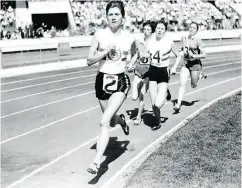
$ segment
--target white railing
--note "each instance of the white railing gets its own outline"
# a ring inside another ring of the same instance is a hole
[[[52,49],[54,48],[57,49],[59,43],[69,43],[71,47],[75,47],[90,46],[91,42],[93,36],[75,36],[73,37],[65,37],[49,38],[33,39],[11,40],[0,41],[0,47],[3,53],[6,52],[10,52],[27,50]],[[222,30],[202,31],[198,34],[203,39],[220,39],[233,38],[237,38],[241,37],[241,29],[236,29],[232,30]],[[187,35],[187,32],[169,32],[169,34],[175,42],[176,41],[180,41],[182,36]],[[136,32],[135,37],[137,37],[141,36],[141,34]]]

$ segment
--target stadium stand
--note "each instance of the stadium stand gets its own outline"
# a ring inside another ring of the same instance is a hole
[[[12,4],[6,3],[5,7],[1,6],[1,22],[5,19],[4,15],[9,8],[11,15],[14,15],[12,24],[2,25],[1,36],[2,41],[0,45],[2,52],[2,66],[5,68],[15,66],[21,66],[36,63],[45,63],[84,58],[92,39],[92,35],[97,28],[102,28],[106,26],[105,9],[107,1],[95,1],[65,0],[60,1],[54,0],[31,0],[27,1],[16,1]],[[240,20],[242,16],[239,16],[238,23],[234,22],[231,18],[223,14],[222,10],[214,3],[197,0],[174,0],[170,1],[166,0],[141,0],[133,1],[129,0],[125,2],[126,19],[124,26],[134,33],[136,37],[140,36],[140,32],[142,24],[145,20],[155,20],[164,19],[168,24],[169,33],[176,42],[180,41],[182,36],[186,33],[187,27],[191,21],[197,21],[200,25],[201,32],[200,33],[202,39],[209,40],[236,39],[241,37],[241,30],[235,28],[241,28]],[[25,14],[24,18],[19,19],[21,14]],[[80,53],[80,49],[85,51],[84,55]],[[58,19],[49,19],[49,15]],[[59,10],[53,9],[58,5]],[[39,18],[33,19],[36,14]],[[21,40],[8,40],[10,39],[23,39]],[[234,3],[241,4],[233,1],[230,6]],[[58,28],[58,24],[61,24],[61,28]],[[32,22],[29,21],[32,15]],[[1,1],[2,3],[11,1]]]
[[[16,35],[14,29],[15,31],[15,22],[16,18],[15,13],[15,4],[13,2],[9,1],[1,1],[0,17],[1,27],[1,39],[7,38],[8,39],[13,39]],[[12,34],[12,33],[14,33],[13,37]]]
[[[129,0],[124,2],[126,11],[126,22],[124,26],[128,28],[133,32],[140,32],[141,24],[146,20],[153,20],[155,21],[163,19],[164,21],[168,23],[168,31],[185,31],[188,29],[188,25],[193,21],[199,22],[202,30],[206,30],[227,29],[238,28],[242,27],[238,23],[238,15],[236,11],[232,11],[231,4],[227,4],[229,8],[225,9],[221,9],[221,7],[216,5],[209,2],[204,2],[199,0],[185,1],[182,0],[178,1],[168,1],[166,0],[160,1],[140,0],[134,1]],[[71,5],[73,10],[74,18],[78,29],[78,33],[82,35],[88,35],[93,34],[96,28],[105,27],[106,23],[105,18],[105,8],[106,3],[105,1],[99,2],[86,2],[75,0],[70,0]],[[224,11],[226,11],[228,10],[228,15],[224,15]],[[239,2],[238,0],[232,2],[238,4]],[[222,3],[218,3],[219,6]]]
[[[220,10],[222,14],[225,19],[224,24],[224,29],[229,29],[236,28],[234,29],[241,28],[240,21],[241,21],[242,5],[242,1],[240,0],[216,0],[215,2],[215,6]]]
[[[126,19],[124,26],[132,32],[140,32],[142,23],[147,20],[163,20],[168,23],[168,31],[187,31],[189,24],[193,21],[198,22],[201,30],[209,30],[226,29],[241,28],[241,14],[237,13],[242,10],[241,3],[242,0],[214,0],[216,1],[186,0],[139,0],[135,1],[129,0],[122,0],[125,3]],[[16,17],[16,12],[27,17],[28,17],[27,11],[23,12],[20,12],[20,8],[16,7],[16,3],[22,7],[28,1],[1,1],[0,19],[1,21],[1,40],[31,38],[36,38],[65,37],[77,35],[82,35],[86,36],[93,35],[96,29],[106,27],[105,8],[107,1],[95,1],[69,0],[70,12],[68,21],[73,23],[71,28],[67,22],[67,26],[59,27],[50,23],[28,23],[30,22],[27,18],[19,20],[19,16]],[[58,2],[55,0],[48,1],[44,0],[29,0],[26,9],[34,5],[37,7],[44,3]],[[46,8],[44,12],[48,13],[48,9]]]

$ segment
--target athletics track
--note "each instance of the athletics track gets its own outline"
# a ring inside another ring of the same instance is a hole
[[[42,188],[82,188],[101,187],[121,169],[125,166],[147,146],[198,109],[216,98],[231,91],[241,87],[241,51],[234,51],[209,53],[204,61],[204,69],[208,74],[208,79],[201,81],[197,89],[192,89],[188,84],[181,113],[172,115],[172,102],[167,102],[161,110],[161,115],[164,122],[162,128],[157,131],[151,131],[150,127],[153,119],[151,112],[147,111],[143,114],[144,122],[139,126],[134,126],[131,120],[137,112],[137,101],[131,101],[130,94],[118,113],[124,113],[130,126],[130,136],[125,136],[119,126],[112,128],[110,142],[104,158],[104,165],[97,177],[86,172],[87,167],[92,161],[95,155],[95,145],[96,137],[99,131],[99,121],[101,117],[101,112],[93,90],[95,74],[97,70],[97,66],[68,69],[13,77],[3,78],[1,84],[1,162],[2,166],[1,181],[1,187]],[[173,100],[177,97],[179,82],[179,74],[171,77],[169,85]],[[145,96],[146,110],[151,108],[149,96]],[[170,64],[174,63],[173,57]],[[130,75],[131,81],[134,75]]]

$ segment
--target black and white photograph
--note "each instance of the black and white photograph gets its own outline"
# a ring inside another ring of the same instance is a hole
[[[1,188],[241,188],[241,70],[242,0],[0,0],[0,33],[0,96],[1,134],[0,138],[1,160]]]

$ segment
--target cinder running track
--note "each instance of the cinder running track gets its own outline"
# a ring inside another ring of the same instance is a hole
[[[44,73],[2,79],[1,88],[1,173],[1,187],[36,188],[79,188],[100,187],[131,159],[154,140],[177,124],[200,107],[219,96],[241,87],[241,56],[240,51],[209,53],[203,63],[204,69],[208,74],[208,78],[201,81],[197,89],[192,89],[189,82],[180,114],[172,114],[173,102],[166,102],[161,111],[163,122],[163,127],[155,132],[150,129],[153,119],[152,113],[147,110],[143,116],[144,122],[139,126],[133,126],[132,118],[136,116],[138,103],[129,96],[118,113],[124,113],[130,126],[130,136],[125,136],[119,125],[111,129],[111,137],[102,168],[97,176],[89,174],[86,170],[95,156],[95,144],[99,129],[99,121],[101,117],[101,112],[94,91],[94,82],[97,66]],[[169,85],[173,99],[176,99],[179,86],[179,74],[171,77]],[[151,109],[149,96],[147,94],[145,110]],[[175,63],[173,57],[171,63]],[[131,81],[134,75],[130,75]]]

